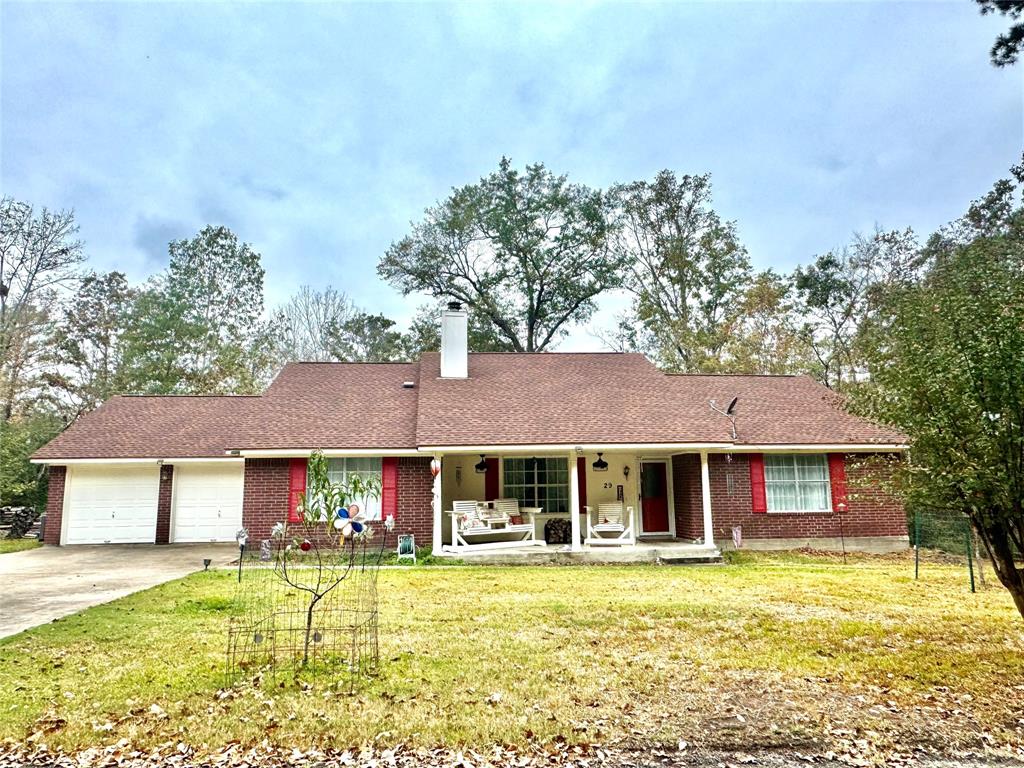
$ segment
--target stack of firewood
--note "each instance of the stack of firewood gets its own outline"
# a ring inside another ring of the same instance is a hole
[[[544,528],[544,539],[547,544],[569,544],[571,541],[571,524],[570,520],[562,518],[556,518],[546,521]]]

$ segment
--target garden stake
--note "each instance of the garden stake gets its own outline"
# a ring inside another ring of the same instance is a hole
[[[920,539],[920,518],[919,511],[915,509],[914,518],[914,538],[915,560],[915,580],[917,580],[919,575],[919,561]]]
[[[966,534],[967,553],[967,557],[969,572],[971,593],[976,593],[974,576],[971,529],[969,523]]]
[[[843,517],[841,508],[838,514],[839,518],[839,525],[843,560],[843,564],[846,565],[847,563],[847,554],[845,546],[845,537],[843,525]]]

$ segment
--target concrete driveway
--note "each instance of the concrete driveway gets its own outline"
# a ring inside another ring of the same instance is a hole
[[[202,570],[204,557],[212,560],[211,569],[237,558],[237,546],[233,544],[180,544],[176,545],[103,545],[45,546],[31,550],[0,555],[0,637],[5,637],[70,614]]]

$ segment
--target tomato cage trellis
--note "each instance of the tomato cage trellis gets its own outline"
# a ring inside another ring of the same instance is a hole
[[[349,499],[370,497],[375,490],[371,483],[354,482],[355,487],[343,488],[326,480],[325,462],[311,459],[309,500],[301,499],[298,521],[276,525],[270,538],[241,556],[234,611],[228,627],[227,674],[229,686],[244,678],[269,677],[276,682],[287,679],[304,683],[325,682],[333,687],[355,689],[361,680],[376,673],[379,661],[377,576],[391,522],[365,522],[360,519],[358,504],[344,505]]]

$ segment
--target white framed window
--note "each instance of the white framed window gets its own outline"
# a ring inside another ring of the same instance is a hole
[[[826,454],[765,454],[764,461],[767,512],[831,512],[831,499],[829,469]]]
[[[358,475],[366,479],[375,478],[379,489],[382,478],[382,459],[378,457],[348,457],[328,459],[328,477],[332,483],[345,483],[353,475]],[[365,520],[380,520],[382,507],[380,498],[365,498],[361,500],[353,500],[361,506]]]
[[[567,512],[569,505],[569,479],[567,458],[559,457],[539,457],[535,458],[504,458],[503,474],[504,480],[504,496],[518,499],[521,506],[534,507],[542,507],[545,512]]]

